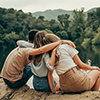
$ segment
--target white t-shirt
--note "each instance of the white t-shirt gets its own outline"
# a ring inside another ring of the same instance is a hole
[[[57,66],[56,67],[56,71],[58,75],[59,73],[59,75],[64,73],[68,70],[76,66],[77,66],[73,60],[72,57],[73,59],[74,55],[76,55],[78,52],[76,49],[67,44],[62,44],[62,46],[61,44],[57,50],[57,54],[58,54],[60,58],[59,57],[59,62]]]
[[[49,65],[49,62],[50,58],[48,53],[45,53],[42,57],[41,61],[37,63],[39,64],[35,65],[34,64],[32,61],[31,65],[31,69],[34,74],[35,75],[39,77],[46,77],[48,73],[48,69],[52,71],[54,70],[54,67]]]

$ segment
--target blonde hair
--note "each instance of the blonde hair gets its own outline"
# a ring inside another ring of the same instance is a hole
[[[43,41],[44,45],[47,44],[59,41],[60,39],[57,35],[53,34],[46,34],[44,38],[43,37]],[[59,56],[56,52],[55,58],[56,57],[55,65],[53,66],[56,66],[58,64],[59,60]],[[49,55],[51,56],[52,51],[53,50],[49,51]]]
[[[60,39],[57,35],[53,34],[46,34],[44,38],[43,36],[43,43],[45,44],[49,44],[50,43],[59,41]]]

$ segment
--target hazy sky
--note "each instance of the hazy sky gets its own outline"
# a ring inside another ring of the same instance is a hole
[[[85,12],[86,11],[94,7],[100,7],[100,0],[0,0],[0,7],[5,8],[13,8],[18,10],[21,9],[25,12],[31,12],[44,11],[50,9],[52,10],[57,9],[71,10],[78,9],[78,10],[82,8],[83,7],[85,8]]]

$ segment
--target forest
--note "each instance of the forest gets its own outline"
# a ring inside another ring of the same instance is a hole
[[[16,46],[16,41],[19,40],[26,40],[27,42],[28,32],[33,29],[42,30],[44,30],[48,32],[48,33],[52,33],[57,35],[58,36],[62,39],[67,39],[73,41],[76,45],[80,45],[84,47],[85,48],[89,45],[99,45],[100,43],[100,7],[95,10],[97,11],[92,11],[87,14],[87,17],[84,12],[84,8],[82,8],[79,10],[75,9],[74,11],[73,9],[73,18],[69,19],[70,15],[66,13],[67,14],[58,15],[57,17],[57,21],[53,19],[49,20],[45,20],[45,16],[40,16],[37,18],[32,16],[32,13],[25,13],[21,10],[16,10],[13,8],[5,9],[7,8],[1,8],[0,6],[0,49],[8,49]]]

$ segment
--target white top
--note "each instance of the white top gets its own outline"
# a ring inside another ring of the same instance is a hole
[[[45,53],[42,57],[41,61],[36,65],[34,65],[33,61],[31,64],[31,69],[34,74],[39,77],[46,77],[48,73],[48,69],[52,71],[54,70],[54,67],[49,65],[49,62],[50,58],[48,53]]]
[[[19,40],[18,42],[18,46],[27,48],[28,47],[32,48],[33,46],[34,48],[34,44],[33,43],[29,43],[29,42],[23,40]]]
[[[68,70],[76,66],[77,66],[73,60],[72,57],[73,59],[74,55],[76,55],[78,52],[76,49],[67,44],[62,44],[62,46],[61,44],[57,50],[57,53],[59,56],[60,57],[58,65],[56,67],[56,71],[58,75],[59,73],[59,75],[64,73]]]

